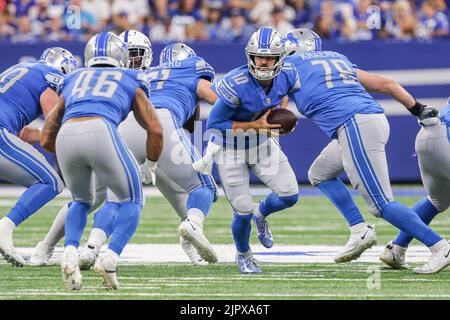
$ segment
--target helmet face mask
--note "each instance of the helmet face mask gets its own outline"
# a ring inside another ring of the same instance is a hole
[[[85,63],[86,67],[100,66],[124,67],[128,67],[128,62],[129,54],[126,45],[122,42],[118,36],[110,32],[102,32],[92,37],[85,46]]]
[[[194,50],[185,44],[183,43],[174,43],[168,45],[164,47],[160,55],[160,64],[169,63],[175,63],[175,61],[181,61],[191,57],[197,56]]]
[[[69,51],[63,48],[59,47],[53,47],[46,49],[39,59],[46,64],[54,67],[60,71],[64,74],[68,74],[73,71],[77,68],[77,61]]]
[[[119,37],[125,43],[128,49],[129,53],[129,62],[128,67],[134,69],[141,70],[149,69],[153,58],[153,54],[152,47],[151,43],[147,36],[140,32],[135,30],[124,31]]]
[[[252,35],[247,45],[245,50],[247,57],[248,67],[251,74],[258,80],[270,80],[280,73],[283,66],[285,54],[285,48],[283,39],[279,33],[273,29],[268,27],[262,27]],[[275,63],[271,66],[267,64],[257,65],[255,61],[255,57],[271,57],[275,58]]]

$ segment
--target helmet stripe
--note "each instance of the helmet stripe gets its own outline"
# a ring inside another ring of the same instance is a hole
[[[128,44],[128,37],[129,31],[128,30],[125,32],[124,39],[125,44]]]
[[[96,45],[96,56],[106,56],[106,50],[107,44],[108,34],[107,32],[103,32],[99,34]]]
[[[272,30],[273,29],[264,27],[262,28],[260,33],[258,43],[259,41],[258,47],[261,49],[269,49],[270,41],[272,34]]]

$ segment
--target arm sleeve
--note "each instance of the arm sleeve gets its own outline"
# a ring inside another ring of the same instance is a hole
[[[208,117],[207,124],[207,129],[216,129],[222,131],[220,132],[226,133],[226,130],[232,129],[233,124],[232,117],[236,111],[236,109],[228,105],[219,98],[213,106],[211,111]]]

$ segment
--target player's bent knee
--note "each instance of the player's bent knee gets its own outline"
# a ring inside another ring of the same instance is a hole
[[[293,206],[297,203],[299,198],[299,194],[298,193],[290,196],[279,196],[280,201],[284,204],[285,208],[288,208]]]
[[[315,170],[312,165],[308,171],[308,179],[311,185],[315,187],[323,181],[320,177],[320,176],[316,170]]]
[[[382,210],[384,209],[380,208],[382,207],[378,208],[375,206],[368,206],[368,209],[369,211],[373,216],[377,218],[381,218],[382,216]]]
[[[450,198],[449,200],[433,199],[429,198],[431,199],[429,199],[431,203],[436,209],[439,213],[446,211],[450,206]]]
[[[297,182],[294,176],[294,179],[287,179],[279,185],[278,190],[275,190],[278,196],[281,197],[287,197],[295,195],[299,196],[298,195],[299,191]]]
[[[249,195],[240,195],[231,200],[231,203],[233,207],[238,213],[240,215],[244,215],[249,214],[253,212],[254,205],[252,197]]]

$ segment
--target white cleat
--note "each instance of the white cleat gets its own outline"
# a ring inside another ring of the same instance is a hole
[[[42,241],[40,241],[36,246],[30,258],[29,264],[32,266],[46,266],[49,264],[49,260],[51,257],[54,251],[54,246],[52,246],[47,244]]]
[[[17,253],[14,247],[13,242],[13,231],[15,227],[14,223],[6,217],[0,220],[0,254],[4,257],[6,261],[10,263],[16,267],[23,267],[26,263],[22,256]]]
[[[364,251],[370,248],[377,243],[377,239],[376,234],[374,229],[374,225],[367,224],[362,230],[358,232],[352,233],[349,240],[343,249],[339,254],[335,256],[334,261],[337,263],[347,262],[359,258]]]
[[[73,246],[67,246],[64,251],[63,256],[61,262],[61,268],[63,280],[65,287],[71,290],[80,290],[82,285],[82,276],[78,264],[78,250]]]
[[[86,243],[86,244],[82,246],[79,250],[79,266],[81,270],[90,270],[95,263],[96,260],[98,256],[100,249]]]
[[[412,272],[419,274],[431,274],[439,272],[450,264],[450,245],[447,245],[435,253],[431,255],[427,263],[420,267],[414,268]]]
[[[107,289],[112,290],[117,290],[119,287],[119,283],[117,277],[117,256],[113,256],[107,252],[98,259],[94,265],[93,270],[100,275],[103,279],[103,283]]]
[[[407,248],[403,247],[400,246],[395,244],[391,241],[386,247],[380,256],[380,260],[389,266],[394,269],[409,269],[409,265],[405,262],[405,255]]]
[[[206,261],[200,256],[195,248],[190,241],[187,240],[180,236],[180,243],[183,250],[189,258],[192,263],[199,266],[208,265],[208,262]]]
[[[192,243],[192,244],[196,249],[199,255],[205,260],[210,263],[216,263],[218,260],[217,254],[203,233],[202,226],[191,220],[187,218],[180,223],[179,229],[179,233],[181,237]]]

